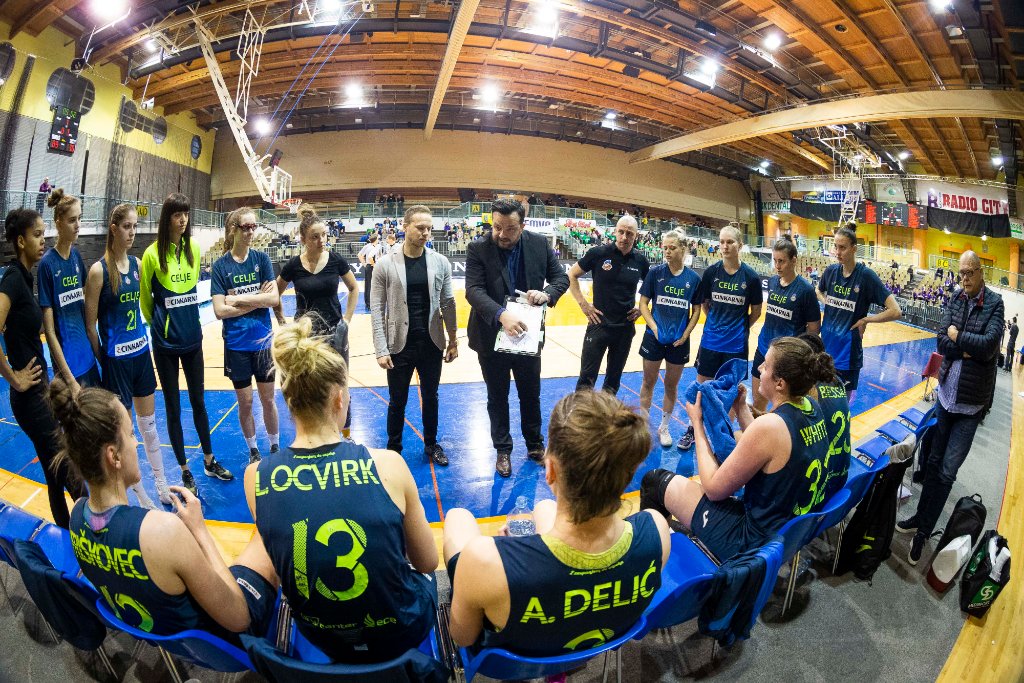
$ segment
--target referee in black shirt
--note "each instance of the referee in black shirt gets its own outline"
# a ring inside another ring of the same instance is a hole
[[[619,388],[621,376],[635,332],[635,321],[640,315],[635,303],[638,284],[646,277],[650,266],[646,257],[634,248],[638,235],[638,224],[629,214],[621,216],[616,225],[614,243],[592,247],[569,271],[570,291],[589,322],[586,332],[581,357],[581,368],[576,390],[594,388],[602,360],[606,352],[608,356],[606,374],[602,389],[615,395]],[[593,303],[586,300],[579,285],[579,278],[587,272],[593,272]]]

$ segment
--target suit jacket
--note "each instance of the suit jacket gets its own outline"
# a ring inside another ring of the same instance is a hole
[[[466,298],[471,307],[471,311],[467,327],[469,347],[481,354],[493,352],[494,343],[500,326],[495,319],[499,309],[504,306],[506,297],[514,295],[506,265],[497,245],[489,234],[470,243],[467,250],[466,273]],[[569,284],[568,276],[550,247],[546,238],[524,229],[521,237],[523,261],[526,283],[517,283],[520,290],[543,290],[550,298],[549,305],[554,306],[560,296],[567,291]]]
[[[402,351],[406,345],[409,322],[405,260],[403,251],[399,249],[382,257],[376,263],[371,280],[370,305],[372,334],[376,357],[396,354]],[[444,329],[456,330],[456,305],[452,290],[452,271],[449,259],[431,249],[426,249],[425,253],[430,301],[428,328],[431,339],[440,350],[444,351],[447,347]]]

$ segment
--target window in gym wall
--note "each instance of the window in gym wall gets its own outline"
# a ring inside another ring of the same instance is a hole
[[[49,78],[46,89],[46,98],[52,107],[66,107],[79,112],[83,115],[90,111],[95,101],[95,87],[89,79],[73,73],[67,69],[61,67],[54,70]]]
[[[9,42],[4,42],[0,44],[0,85],[4,84],[10,76],[13,71],[15,60],[15,51],[13,45]]]

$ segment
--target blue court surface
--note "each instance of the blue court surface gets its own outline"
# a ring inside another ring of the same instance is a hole
[[[513,386],[510,421],[516,448],[513,454],[513,476],[504,480],[494,470],[495,454],[490,444],[485,385],[481,382],[440,385],[440,440],[451,460],[447,468],[435,467],[423,457],[422,425],[417,392],[411,392],[403,442],[405,456],[415,478],[430,522],[440,521],[446,509],[465,507],[479,517],[506,515],[519,495],[533,501],[553,497],[543,479],[543,467],[527,459],[519,428],[518,402]],[[251,522],[243,492],[241,475],[248,462],[247,450],[238,426],[234,391],[207,391],[207,405],[215,454],[222,463],[237,475],[233,482],[216,481],[202,474],[202,460],[186,394],[182,385],[182,419],[190,467],[194,470],[207,519],[235,522]],[[858,392],[852,410],[854,416],[902,393],[921,381],[920,370],[935,347],[935,339],[922,339],[867,348]],[[29,439],[16,425],[10,413],[6,384],[0,390],[0,468],[41,483],[43,476]],[[355,387],[350,391],[353,416],[352,438],[358,443],[380,448],[386,445],[385,417],[388,398],[387,387]],[[643,472],[658,466],[689,474],[692,469],[693,450],[682,454],[674,447],[663,449],[656,443],[626,491],[636,491]],[[546,431],[547,416],[556,401],[575,387],[576,377],[543,378],[541,403]],[[624,374],[619,396],[628,403],[638,403],[642,377],[636,372]],[[290,443],[295,433],[282,396],[278,393],[282,445]],[[177,468],[169,445],[162,450],[169,483],[179,483]],[[263,431],[259,402],[254,402],[260,449],[266,454],[270,446]],[[660,422],[661,384],[655,388],[651,418],[652,429]],[[149,465],[140,446],[139,457],[144,482],[155,500]],[[684,427],[682,405],[677,404],[671,433],[678,438]],[[165,438],[163,397],[156,397],[157,419],[161,435]],[[695,369],[686,368],[679,390],[695,379]],[[284,300],[288,316],[295,305],[290,297]]]

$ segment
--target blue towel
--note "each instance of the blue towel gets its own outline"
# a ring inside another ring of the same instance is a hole
[[[756,618],[767,570],[767,562],[761,548],[755,547],[733,557],[718,567],[711,581],[711,586],[698,618],[698,629],[700,633],[715,638],[723,647],[729,647],[739,640],[748,639]]]
[[[702,407],[704,427],[714,455],[721,463],[734,449],[736,444],[729,412],[738,393],[738,388],[747,372],[747,360],[738,358],[729,360],[718,370],[715,379],[701,383],[694,382],[686,389],[685,400],[690,403],[696,402],[698,390],[702,395]]]

